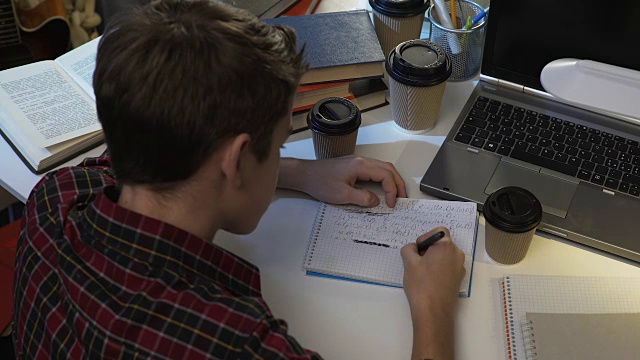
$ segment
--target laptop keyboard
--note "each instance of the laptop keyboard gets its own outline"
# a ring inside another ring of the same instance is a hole
[[[467,115],[465,120],[456,133],[454,141],[516,159],[562,173],[606,188],[635,196],[640,196],[640,147],[638,142],[582,125],[481,96],[476,99],[473,107]]]

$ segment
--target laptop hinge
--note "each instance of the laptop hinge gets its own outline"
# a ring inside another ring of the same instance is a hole
[[[524,93],[551,100],[556,101],[558,99],[554,97],[550,94],[546,92],[536,89],[528,87],[524,87]]]
[[[521,93],[524,92],[524,86],[511,82],[489,76],[482,74],[481,73],[480,78],[480,79],[491,84],[496,85],[500,88],[504,88],[516,91]]]
[[[512,90],[523,93],[525,87],[516,83],[511,82],[503,80],[498,80],[498,87],[500,88],[504,88]]]
[[[487,75],[481,74],[480,75],[480,80],[497,86],[498,84],[498,79]]]

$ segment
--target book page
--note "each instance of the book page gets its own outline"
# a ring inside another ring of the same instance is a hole
[[[101,37],[99,37],[59,57],[55,60],[78,85],[95,101],[95,95],[93,89],[93,75],[96,65],[96,58],[98,45]]]
[[[35,63],[16,68],[3,71],[0,75],[0,104],[8,118],[2,120],[14,122],[31,141],[37,146],[43,148],[101,129],[96,113],[95,102],[54,62],[48,61]]]
[[[465,254],[465,263],[466,273],[460,287],[460,294],[467,295],[469,289],[476,235],[477,221],[477,208],[476,203],[398,198],[395,208],[388,208],[382,200],[380,205],[374,208],[365,208],[354,206],[336,206],[323,204],[319,214],[305,262],[305,269],[315,272],[359,280],[396,286],[402,286],[403,273],[404,269],[400,255],[401,246],[414,241],[421,235],[437,227],[442,226],[450,230],[452,240]]]

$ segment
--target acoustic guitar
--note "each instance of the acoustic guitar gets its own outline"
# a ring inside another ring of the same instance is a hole
[[[16,5],[13,0],[0,0],[0,70],[18,66],[37,61],[53,59],[63,54],[69,49],[70,41],[70,35],[69,24],[65,7],[61,0],[22,0]]]

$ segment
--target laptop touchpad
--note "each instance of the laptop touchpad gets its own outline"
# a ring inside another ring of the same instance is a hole
[[[500,188],[508,186],[516,186],[521,187],[530,191],[540,200],[544,212],[560,217],[565,218],[578,184],[552,176],[502,161],[498,166],[488,185],[485,190],[485,194],[489,195]]]

